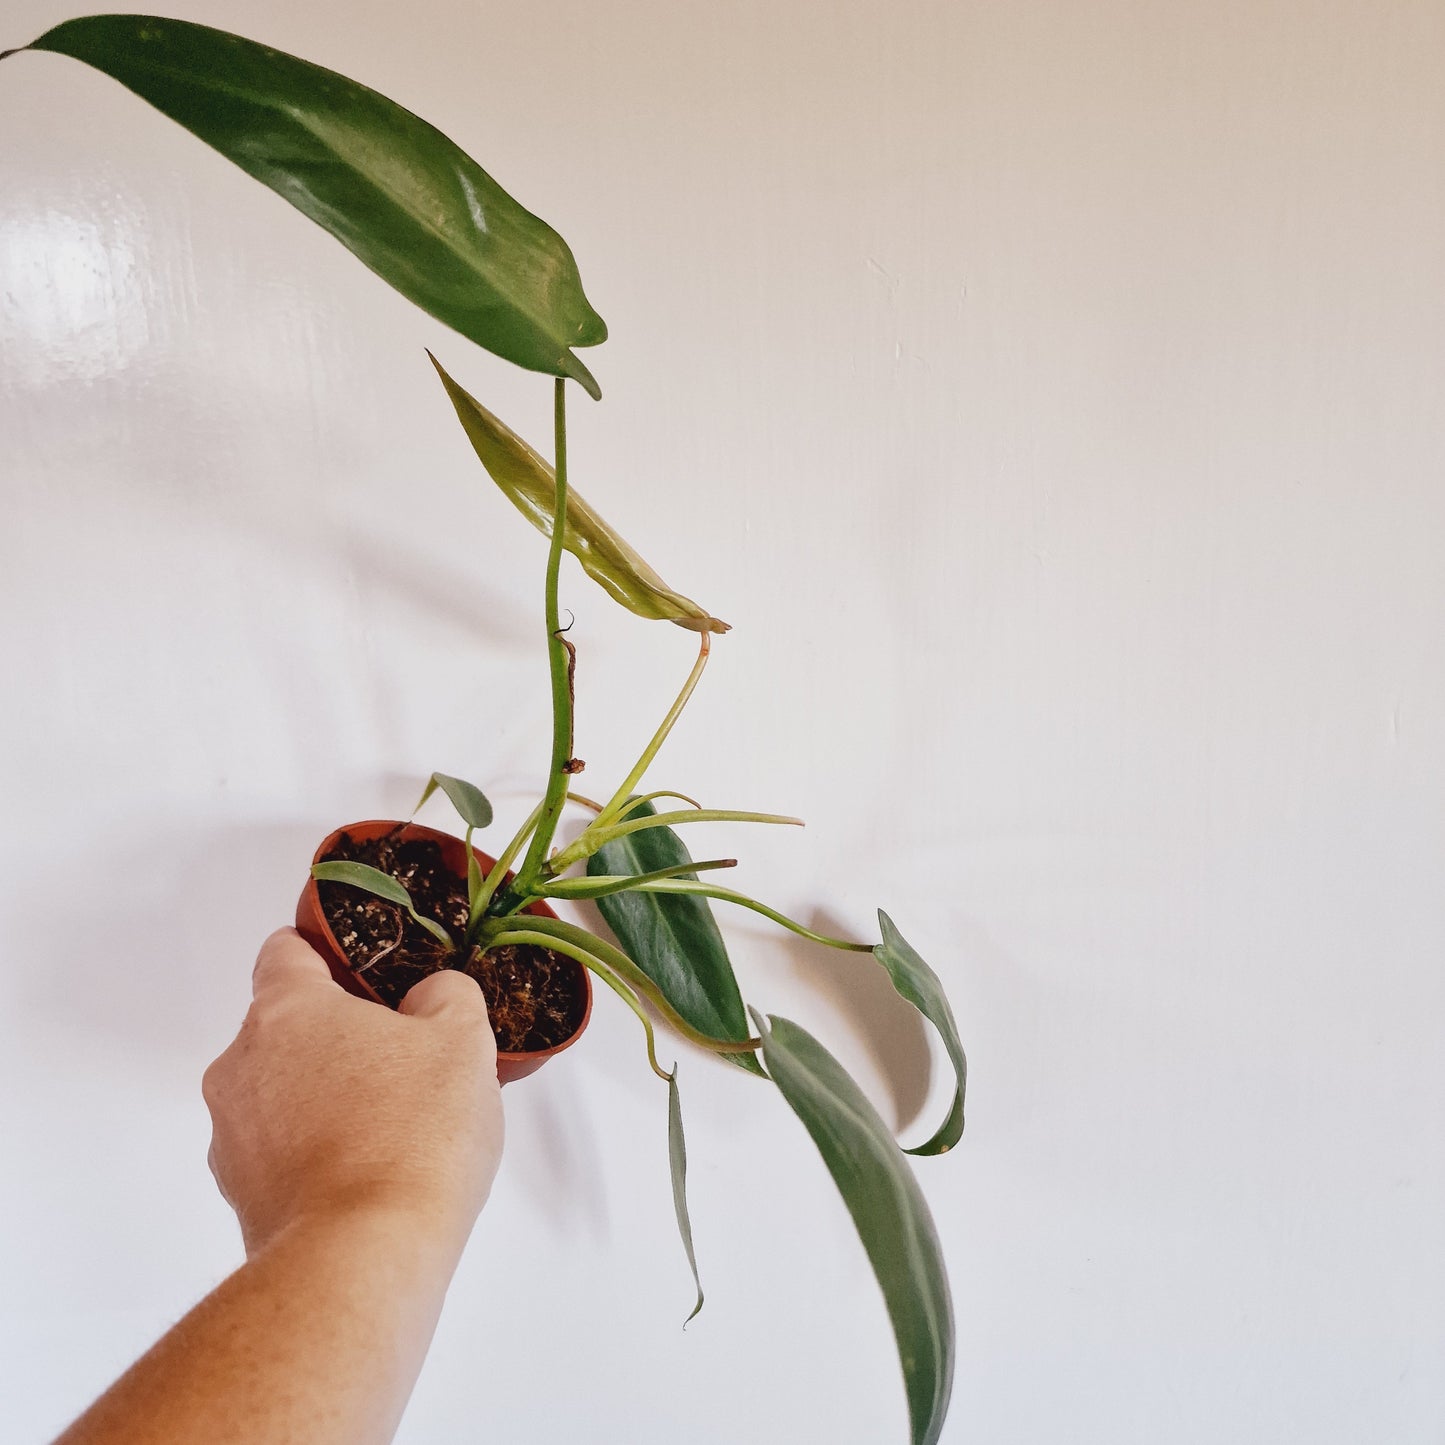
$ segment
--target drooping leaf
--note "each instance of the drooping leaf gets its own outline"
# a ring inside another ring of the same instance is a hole
[[[703,1307],[704,1297],[697,1266],[686,1194],[687,1159],[676,1076],[677,1066],[675,1062],[669,1082],[669,1157],[674,1205],[678,1227],[697,1290],[696,1301],[684,1325],[691,1322]]]
[[[577,558],[585,571],[618,602],[643,618],[672,621],[692,631],[727,632],[728,626],[687,597],[670,590],[662,579],[586,502],[569,483],[563,546]],[[554,469],[541,455],[457,384],[433,356],[432,361],[475,452],[492,479],[525,517],[547,538],[551,536],[556,490]]]
[[[751,1037],[742,997],[720,932],[706,898],[627,892],[612,893],[596,900],[599,911],[628,954],[689,1024],[710,1036],[740,1041]],[[588,876],[636,875],[691,864],[693,860],[676,832],[661,826],[639,831],[604,845],[587,860]],[[753,1073],[762,1073],[752,1055],[739,1055],[736,1062]],[[653,815],[651,803],[636,809],[633,816]]]
[[[880,1285],[891,1320],[903,1372],[910,1419],[912,1445],[937,1445],[952,1392],[955,1351],[952,1301],[940,1244],[930,1211],[908,1163],[881,1117],[843,1068],[812,1035],[783,1017],[771,1016],[766,1022],[753,1010],[753,1018],[763,1038],[763,1058],[768,1072],[815,1142],[849,1210]]]
[[[328,861],[312,865],[311,874],[316,880],[346,884],[363,890],[403,908],[413,920],[449,949],[453,946],[453,940],[445,928],[434,920],[418,913],[406,888],[395,878],[383,871],[363,863],[348,861]]]
[[[511,198],[475,161],[429,123],[378,93],[329,70],[224,31],[176,19],[122,14],[84,17],[58,25],[26,48],[67,55],[111,76],[273,190],[329,232],[392,287],[434,317],[496,354],[527,369],[576,379],[596,397],[598,384],[570,348],[603,342],[607,327],[585,298],[573,254],[558,233]]]
[[[435,772],[431,776],[413,812],[417,812],[438,789],[444,792],[468,828],[487,828],[493,820],[493,811],[490,802],[475,785],[456,777]]]
[[[934,1024],[944,1042],[956,1075],[956,1090],[949,1114],[936,1133],[927,1142],[904,1151],[919,1156],[943,1154],[957,1144],[963,1133],[967,1062],[950,1005],[938,976],[902,936],[886,913],[879,909],[878,917],[883,941],[874,948],[874,955],[892,977],[896,991]]]

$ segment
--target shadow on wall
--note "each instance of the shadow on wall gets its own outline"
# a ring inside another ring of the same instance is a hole
[[[827,948],[782,931],[772,936],[800,986],[828,1007],[862,1051],[886,1091],[887,1099],[879,1110],[897,1134],[917,1121],[928,1099],[932,1080],[930,1030],[916,1010],[897,995],[889,975],[871,955]],[[849,937],[849,926],[825,910],[816,910],[805,923],[816,932],[840,938]],[[584,925],[608,939],[616,940],[593,903],[576,905]],[[743,935],[727,927],[728,918],[719,918],[730,954],[734,955]],[[810,1018],[799,1019],[812,1033],[816,1028]],[[726,904],[715,911],[725,915]]]

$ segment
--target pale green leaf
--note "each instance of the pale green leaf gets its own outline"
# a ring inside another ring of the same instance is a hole
[[[568,485],[563,545],[616,601],[642,617],[670,621],[694,631],[724,632],[729,627],[688,598],[669,589],[658,574]],[[546,460],[456,383],[433,355],[432,360],[470,443],[490,476],[513,504],[545,536],[551,536],[556,494],[555,472]]]

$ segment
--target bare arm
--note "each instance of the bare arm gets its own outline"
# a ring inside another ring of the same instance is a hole
[[[214,1124],[211,1163],[222,1191],[239,1214],[247,1262],[175,1327],[61,1438],[60,1445],[387,1445],[423,1362],[455,1264],[496,1173],[503,1126],[493,1041],[479,989],[457,972],[434,975],[411,991],[399,1015],[347,995],[333,983],[320,959],[289,929],[268,940],[256,965],[254,1002],[237,1039],[207,1071],[204,1087]]]

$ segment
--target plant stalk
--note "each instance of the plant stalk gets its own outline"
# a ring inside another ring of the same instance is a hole
[[[523,845],[532,834],[541,815],[543,804],[539,802],[500,855],[482,883],[479,891],[470,908],[467,934],[468,942],[474,943],[487,911],[505,912],[500,898],[496,909],[491,908],[492,902],[507,872],[511,867]]]
[[[596,819],[589,827],[605,827],[614,820],[627,804],[638,784],[673,728],[698,684],[709,657],[711,649],[710,633],[700,633],[699,655],[679,694],[635,765]]]
[[[565,381],[557,377],[554,388],[555,503],[545,582],[545,607],[553,721],[552,752],[547,786],[538,823],[519,873],[518,891],[529,892],[540,874],[565,804],[569,781],[573,730],[573,704],[569,651],[562,637],[558,600],[560,570],[566,521],[567,479]]]
[[[840,950],[868,953],[874,953],[875,945],[838,939],[818,933],[751,897],[735,890],[683,878],[661,879],[647,878],[632,884],[636,891],[642,892],[693,895],[728,902],[750,909],[782,927],[810,941]]]
[[[751,822],[804,826],[801,819],[789,816],[734,810],[695,809],[674,811],[633,818],[597,830],[595,821],[553,859],[548,871],[552,875],[560,874],[569,867],[591,856],[608,843],[632,833],[659,826],[670,827],[693,822]]]
[[[695,1028],[681,1017],[654,982],[626,953],[576,925],[560,920],[529,915],[515,920],[493,920],[483,934],[485,946],[511,940],[521,933],[544,935],[549,945],[555,940],[581,950],[624,979],[629,986],[653,1004],[669,1025],[686,1039],[714,1053],[723,1054],[752,1053],[762,1045],[758,1037],[740,1041],[715,1038]]]
[[[656,1053],[654,1026],[634,990],[616,973],[589,951],[551,935],[537,931],[521,930],[508,932],[505,937],[508,943],[528,944],[549,949],[572,958],[586,967],[618,994],[639,1019],[644,1029],[649,1064],[658,1077],[670,1083],[673,1075],[661,1066]]]

